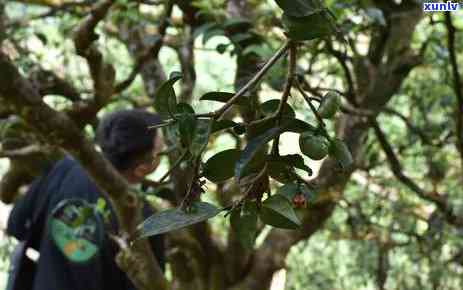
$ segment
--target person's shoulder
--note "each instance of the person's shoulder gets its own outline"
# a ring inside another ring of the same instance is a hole
[[[65,155],[62,159],[58,160],[54,165],[52,169],[54,171],[61,171],[64,169],[69,169],[71,168],[79,165],[77,161],[71,156],[69,155]]]
[[[55,173],[54,174],[56,178],[60,180],[60,189],[67,192],[71,193],[74,195],[78,193],[85,195],[98,195],[96,186],[84,168],[80,164],[80,163],[71,156],[67,154],[64,158],[57,162],[54,169]]]

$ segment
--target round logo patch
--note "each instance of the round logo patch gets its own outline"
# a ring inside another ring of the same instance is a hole
[[[103,226],[101,218],[96,212],[93,206],[81,199],[69,199],[59,203],[53,211],[49,221],[49,228],[52,239],[55,244],[68,260],[75,263],[84,263],[89,261],[97,255],[101,244],[103,240]]]

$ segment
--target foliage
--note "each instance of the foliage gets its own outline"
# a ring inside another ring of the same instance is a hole
[[[75,109],[95,101],[96,111],[105,112],[124,107],[140,107],[155,111],[162,115],[167,155],[155,179],[163,183],[161,187],[144,184],[143,189],[160,212],[141,224],[135,238],[173,231],[169,237],[171,245],[172,284],[179,283],[185,289],[230,289],[237,285],[245,289],[268,286],[274,271],[283,268],[287,253],[287,289],[460,289],[461,282],[463,200],[461,195],[463,151],[458,131],[461,113],[452,62],[452,52],[461,60],[461,31],[457,29],[454,47],[445,42],[452,27],[462,28],[461,12],[449,20],[443,13],[424,18],[416,1],[341,1],[295,0],[257,1],[192,1],[191,5],[178,1],[116,1],[106,17],[95,30],[98,36],[92,44],[102,56],[102,65],[95,69],[91,53],[77,56],[70,36],[93,8],[87,3],[50,7],[21,1],[6,4],[6,37],[1,46],[24,74],[39,87],[46,104],[83,122],[87,136],[92,136],[95,123]],[[115,67],[115,92],[108,99],[100,98],[104,81],[111,78],[107,66]],[[29,128],[21,128],[26,144],[46,144]],[[11,128],[12,117],[3,120],[1,128]],[[49,85],[50,73],[39,79],[45,70],[53,72],[55,81]],[[17,157],[8,152],[1,152],[13,161]]]

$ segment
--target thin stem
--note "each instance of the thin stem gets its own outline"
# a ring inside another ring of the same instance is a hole
[[[180,163],[184,160],[188,153],[188,150],[185,150],[182,155],[178,158],[172,166],[161,178],[158,183],[162,183],[173,171],[176,167],[180,165]]]
[[[311,99],[302,89],[299,82],[297,81],[296,80],[298,90],[302,95],[305,100],[308,104],[312,111],[316,117],[319,124],[324,128],[325,126],[325,124],[323,120],[314,106],[311,102]]]
[[[174,123],[174,121],[167,121],[169,122],[159,124],[157,125],[150,126],[147,128],[151,130],[155,129],[158,129],[164,127],[165,127]]]
[[[257,84],[270,68],[283,56],[290,47],[290,40],[274,54],[259,72],[244,86],[226,103],[225,103],[223,107],[213,113],[202,115],[212,117],[217,120],[218,120],[229,110],[232,105],[252,87]]]
[[[295,72],[297,52],[295,43],[290,42],[289,55],[289,60],[287,76],[285,85],[281,100],[280,101],[279,106],[275,114],[277,121],[278,126],[281,122],[282,117],[283,113],[283,110],[288,100],[293,83],[294,79],[294,72]],[[279,145],[280,135],[276,136],[272,145],[272,155],[279,155]]]
[[[281,119],[283,112],[284,105],[286,104],[289,96],[294,79],[294,75],[296,64],[296,54],[297,52],[295,44],[291,42],[290,45],[288,70],[286,83],[284,89],[280,103],[276,113],[276,115],[279,119],[280,122],[282,120]]]

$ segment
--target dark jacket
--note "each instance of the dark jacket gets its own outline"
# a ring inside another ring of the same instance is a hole
[[[7,232],[22,241],[25,237],[27,230],[26,224],[29,219],[38,220],[37,225],[32,228],[31,246],[41,252],[38,261],[33,290],[128,290],[135,289],[124,272],[119,269],[115,262],[115,256],[117,252],[117,246],[106,234],[100,249],[98,256],[87,263],[83,264],[70,263],[54,244],[46,229],[48,218],[53,210],[59,202],[66,199],[77,198],[83,199],[93,204],[102,196],[83,168],[72,157],[66,157],[54,165],[43,178],[43,182],[39,182],[39,177],[31,186],[28,192],[32,192],[40,184],[40,193],[37,197],[27,193],[23,198],[16,203],[9,217]],[[164,245],[162,235],[150,239],[151,246],[162,268],[164,269]],[[144,212],[145,217],[151,213],[146,205]],[[40,204],[44,204],[42,214],[38,216],[39,208],[43,208]]]

